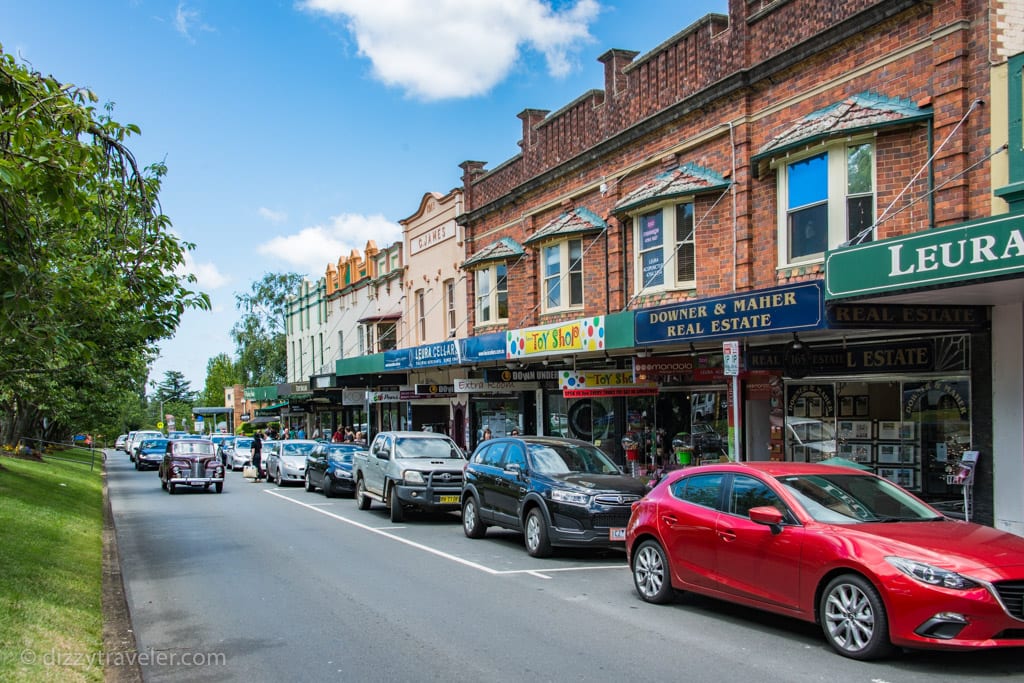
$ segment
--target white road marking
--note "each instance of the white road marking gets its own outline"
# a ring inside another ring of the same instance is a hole
[[[319,507],[326,504],[316,504],[303,502],[277,492],[281,489],[265,489],[264,492],[297,505],[307,508],[363,530],[376,534],[457,563],[495,576],[502,575],[527,574],[542,579],[549,580],[553,577],[546,575],[552,573],[579,571],[587,571],[597,569],[626,569],[625,565],[613,565],[589,567],[571,567],[536,569],[498,570],[422,544],[394,534],[389,531],[407,528],[403,526],[399,527],[391,526],[386,529],[361,523],[338,514],[325,510]]]

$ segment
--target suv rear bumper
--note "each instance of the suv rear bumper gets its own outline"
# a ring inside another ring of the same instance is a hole
[[[404,505],[414,506],[424,510],[451,511],[461,509],[461,486],[441,487],[417,486],[394,484],[394,494],[397,494],[398,500]]]

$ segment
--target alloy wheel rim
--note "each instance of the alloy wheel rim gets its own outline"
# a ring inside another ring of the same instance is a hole
[[[664,582],[664,566],[660,555],[653,547],[644,547],[637,556],[634,567],[634,576],[638,587],[644,595],[649,597],[658,594]]]
[[[530,516],[527,521],[526,536],[527,543],[529,548],[533,549],[537,547],[539,543],[539,533],[540,535],[539,525],[535,516]]]
[[[473,503],[468,503],[464,509],[464,524],[466,529],[469,530],[475,526],[475,509]]]
[[[838,586],[830,593],[826,602],[825,618],[829,634],[835,644],[844,650],[854,652],[864,649],[870,642],[875,630],[875,618],[870,602],[863,591],[851,584],[843,584]]]

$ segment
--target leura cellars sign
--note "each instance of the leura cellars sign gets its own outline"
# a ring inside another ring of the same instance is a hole
[[[896,238],[842,248],[829,252],[826,257],[825,300],[919,287],[947,285],[971,280],[1012,275],[1024,272],[1024,216],[1016,213],[968,222],[948,228],[930,230]]]

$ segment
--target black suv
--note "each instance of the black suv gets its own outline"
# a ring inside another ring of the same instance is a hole
[[[644,496],[645,488],[640,481],[627,476],[596,446],[580,440],[543,436],[524,436],[487,440],[478,446],[466,468],[462,492],[462,517],[465,534],[471,538],[483,538],[489,524],[524,532],[526,549],[532,557],[550,556],[553,546],[616,547],[625,541],[624,530],[630,516],[632,503]]]

